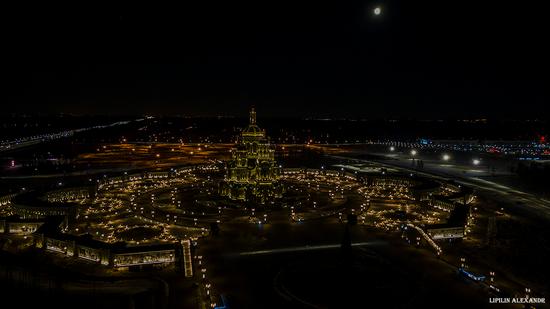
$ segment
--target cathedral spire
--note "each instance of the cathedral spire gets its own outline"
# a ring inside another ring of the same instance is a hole
[[[254,106],[252,106],[250,112],[250,125],[256,125],[256,114]]]

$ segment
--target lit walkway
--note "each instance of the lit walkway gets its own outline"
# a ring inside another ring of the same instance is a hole
[[[237,255],[241,256],[260,255],[271,254],[292,252],[307,251],[322,250],[340,248],[341,244],[339,243],[337,244],[307,246],[291,247],[274,249],[262,250],[254,251],[242,252]],[[352,246],[356,247],[361,246],[372,246],[383,245],[388,244],[384,241],[372,241],[368,242],[364,242],[352,243]]]

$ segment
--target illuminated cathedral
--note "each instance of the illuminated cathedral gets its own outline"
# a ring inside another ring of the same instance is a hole
[[[263,203],[273,198],[281,197],[284,189],[279,181],[281,169],[274,159],[275,151],[275,146],[271,144],[266,136],[265,130],[260,129],[256,123],[256,113],[253,107],[250,111],[249,124],[247,128],[243,129],[238,139],[236,147],[231,150],[231,159],[227,164],[227,170],[224,181],[221,186],[221,194],[234,200],[251,201]]]

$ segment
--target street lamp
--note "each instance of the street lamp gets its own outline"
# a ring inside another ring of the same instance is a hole
[[[442,158],[444,161],[448,161],[450,159],[450,155],[446,154],[445,153],[442,157]]]
[[[414,156],[418,153],[417,152],[414,148],[413,151],[412,149],[410,153],[413,157]]]
[[[392,152],[395,151],[395,147],[393,146],[392,146],[388,149]]]
[[[480,164],[480,160],[478,159],[473,159],[472,163],[474,164],[472,165],[479,165]]]

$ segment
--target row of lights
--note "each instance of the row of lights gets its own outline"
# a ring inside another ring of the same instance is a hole
[[[449,161],[451,158],[452,157],[448,154],[443,154],[442,156],[442,160],[445,161]],[[415,156],[418,154],[418,151],[414,149],[413,148],[410,152],[410,155],[414,157]],[[473,159],[472,162],[473,165],[478,165],[481,163],[480,159]],[[395,151],[395,147],[391,145],[390,150],[391,152]]]

